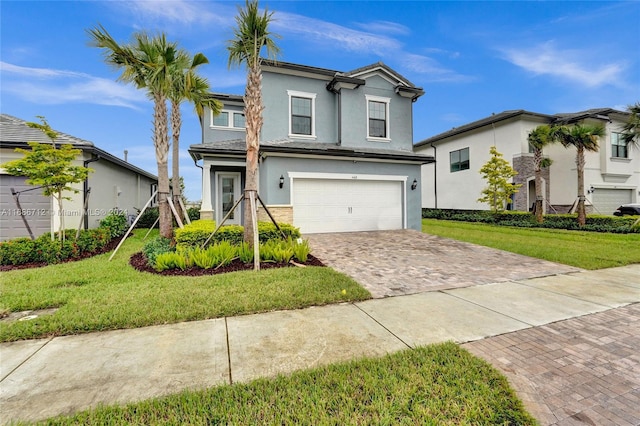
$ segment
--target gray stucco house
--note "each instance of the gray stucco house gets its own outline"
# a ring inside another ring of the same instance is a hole
[[[21,237],[29,237],[28,232],[18,211],[11,189],[20,193],[19,198],[22,209],[35,236],[57,230],[61,215],[64,215],[65,229],[76,229],[80,226],[84,228],[95,228],[104,217],[115,209],[123,210],[129,215],[135,215],[149,199],[157,186],[157,177],[95,146],[92,142],[59,132],[55,143],[68,144],[83,151],[74,164],[86,166],[94,170],[84,182],[76,185],[78,193],[66,192],[65,195],[72,198],[63,202],[64,213],[57,211],[57,203],[52,201],[52,197],[43,196],[42,191],[26,183],[26,177],[8,175],[0,168],[0,241]],[[16,153],[15,148],[29,149],[27,142],[51,143],[41,130],[29,128],[24,120],[2,113],[0,117],[0,164],[23,157],[21,153]],[[87,213],[83,219],[82,212],[88,196]]]
[[[344,72],[282,62],[264,61],[262,68],[263,74],[262,89],[264,106],[259,163],[259,195],[278,221],[290,223],[300,228],[303,233],[339,232],[409,228],[421,229],[421,165],[432,162],[434,157],[413,153],[413,123],[412,104],[425,92],[384,64],[377,63],[348,72]],[[189,152],[196,163],[202,159],[203,175],[201,217],[220,221],[242,195],[245,169],[245,134],[242,96],[214,94],[223,104],[223,112],[215,117],[209,112],[202,123],[202,143],[190,147]],[[241,225],[242,217],[240,209],[230,221]]]

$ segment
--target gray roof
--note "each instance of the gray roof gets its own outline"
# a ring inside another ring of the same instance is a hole
[[[261,142],[259,150],[263,153],[284,153],[333,156],[355,158],[370,158],[416,162],[423,164],[429,163],[434,161],[433,157],[415,153],[411,151],[378,149],[354,147],[347,147],[334,143],[312,142],[302,142],[286,139]],[[246,143],[244,139],[235,139],[226,141],[205,143],[203,144],[191,145],[189,151],[194,159],[202,158],[201,154],[236,155],[242,157],[246,154]]]
[[[464,133],[479,128],[515,117],[523,115],[534,117],[538,117],[549,124],[556,123],[564,124],[571,123],[588,118],[608,119],[608,114],[620,114],[624,115],[628,113],[610,108],[598,108],[572,113],[560,113],[551,115],[533,112],[525,110],[507,110],[458,127],[423,140],[413,145],[417,147],[438,142],[449,137]]]
[[[32,128],[26,125],[26,121],[7,114],[0,114],[0,147],[5,148],[24,148],[28,147],[27,142],[51,143],[51,141],[41,130]],[[147,177],[153,180],[158,180],[156,176],[101,149],[95,146],[92,142],[69,135],[55,130],[58,134],[56,139],[56,143],[63,144],[71,144],[74,148],[81,149],[85,152],[106,160],[139,174]]]

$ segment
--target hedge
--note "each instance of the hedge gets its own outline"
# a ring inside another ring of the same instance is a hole
[[[429,209],[425,207],[422,211],[422,218],[485,223],[505,226],[575,230],[599,232],[624,233],[640,232],[640,225],[633,226],[639,217],[627,216],[622,217],[598,215],[588,215],[584,226],[580,227],[577,222],[577,214],[559,214],[545,215],[542,224],[537,223],[533,214],[527,212],[513,211],[508,211],[496,213],[484,210]]]
[[[61,241],[57,239],[57,232],[52,240],[49,233],[42,235],[34,240],[27,238],[19,238],[4,242],[0,242],[0,265],[18,265],[43,262],[49,264],[58,263],[65,260],[79,258],[86,254],[95,252],[103,248],[113,239],[122,236],[126,231],[127,217],[122,213],[113,213],[104,218],[97,229],[82,230],[76,239],[76,230],[67,230],[65,240]]]
[[[159,211],[158,207],[153,207],[146,209],[142,216],[138,220],[136,224],[136,228],[151,228],[155,224],[157,219],[159,215]],[[192,222],[200,219],[200,207],[191,207],[187,209],[187,214]],[[174,219],[174,227],[177,225]]]
[[[211,220],[196,220],[183,228],[175,230],[175,238],[177,246],[186,248],[191,247],[200,247],[206,241],[216,228],[216,222]],[[216,243],[222,241],[227,241],[233,244],[240,244],[243,240],[244,228],[239,225],[226,225],[221,227],[211,239],[209,243]],[[282,239],[282,235],[278,231],[274,224],[270,222],[258,222],[259,239],[261,243],[271,240],[275,240]],[[300,234],[299,229],[289,224],[283,223],[279,223],[278,225],[286,238],[300,238]]]

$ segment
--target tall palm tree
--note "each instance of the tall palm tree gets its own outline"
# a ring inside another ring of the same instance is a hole
[[[279,36],[269,32],[268,27],[274,13],[266,10],[260,15],[257,0],[246,0],[245,8],[239,8],[234,31],[235,38],[228,41],[227,49],[229,53],[228,66],[239,66],[243,64],[247,67],[247,80],[244,98],[244,106],[246,133],[246,163],[245,192],[258,190],[258,160],[260,131],[263,123],[262,112],[264,108],[262,100],[261,85],[262,76],[261,67],[262,58],[261,53],[264,46],[268,57],[275,59],[280,50],[273,40]],[[254,233],[252,221],[253,214],[250,203],[244,202],[244,240],[252,246]]]
[[[534,211],[537,222],[542,224],[543,220],[543,205],[542,182],[542,168],[550,166],[551,160],[543,158],[543,148],[553,142],[551,131],[551,127],[547,125],[540,125],[531,131],[528,136],[529,145],[533,148],[536,198]]]
[[[599,125],[577,124],[573,126],[558,126],[552,129],[553,138],[561,143],[565,148],[571,146],[576,148],[576,159],[578,186],[578,191],[577,218],[579,226],[584,226],[586,221],[584,181],[585,151],[597,152],[599,148],[598,139],[606,134],[605,126]]]
[[[178,49],[176,43],[167,42],[165,34],[150,37],[145,33],[134,33],[134,41],[128,45],[120,45],[113,38],[101,25],[88,31],[91,38],[91,45],[104,49],[106,62],[122,70],[119,80],[134,83],[140,89],[146,89],[149,97],[154,101],[154,117],[153,121],[154,133],[154,143],[158,172],[158,194],[160,235],[167,238],[172,238],[172,220],[170,208],[167,202],[169,192],[168,157],[169,145],[167,99],[171,86],[171,71],[177,59]]]
[[[210,89],[208,81],[196,73],[196,68],[201,65],[209,63],[208,59],[201,53],[196,54],[192,59],[186,51],[181,50],[172,70],[172,82],[170,91],[168,96],[171,102],[172,155],[172,190],[174,206],[180,212],[179,201],[182,195],[181,191],[179,167],[179,144],[182,121],[182,116],[180,108],[183,101],[193,102],[196,113],[201,121],[205,106],[209,108],[217,115],[221,108],[221,104],[216,100],[207,97]],[[186,211],[180,213],[186,216]]]

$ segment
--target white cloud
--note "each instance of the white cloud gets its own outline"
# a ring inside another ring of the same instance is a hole
[[[2,90],[30,102],[49,104],[83,103],[118,106],[136,109],[140,109],[139,104],[147,102],[144,93],[128,85],[124,85],[111,80],[92,76],[88,74],[72,71],[41,68],[24,67],[0,61],[0,71],[3,81]]]
[[[380,20],[364,23],[356,23],[357,26],[371,33],[382,33],[403,35],[407,35],[411,33],[411,29],[406,26],[393,22]]]
[[[313,39],[318,42],[329,43],[335,48],[360,53],[373,53],[384,56],[394,51],[396,52],[402,48],[402,44],[397,40],[391,37],[352,29],[336,24],[301,15],[284,12],[279,12],[274,15],[272,27],[276,33],[285,34],[294,34]]]
[[[506,60],[536,75],[548,75],[558,77],[575,82],[590,88],[608,85],[618,86],[622,79],[622,74],[626,67],[623,62],[616,62],[605,64],[599,63],[597,54],[591,50],[587,51],[573,50],[568,49],[564,50],[558,49],[552,41],[532,47],[519,49],[504,49],[503,53]]]
[[[433,82],[464,82],[472,80],[472,77],[463,75],[444,67],[437,61],[427,56],[415,54],[406,53],[402,55],[401,63],[404,67],[414,72],[423,74],[425,80]]]
[[[230,26],[234,23],[233,16],[235,9],[223,4],[197,1],[179,0],[166,0],[160,1],[139,0],[135,1],[121,1],[109,3],[114,7],[123,9],[135,17],[147,20],[164,21],[186,25],[201,24],[215,24],[224,26],[225,28]],[[215,13],[210,10],[215,10],[221,13]]]

